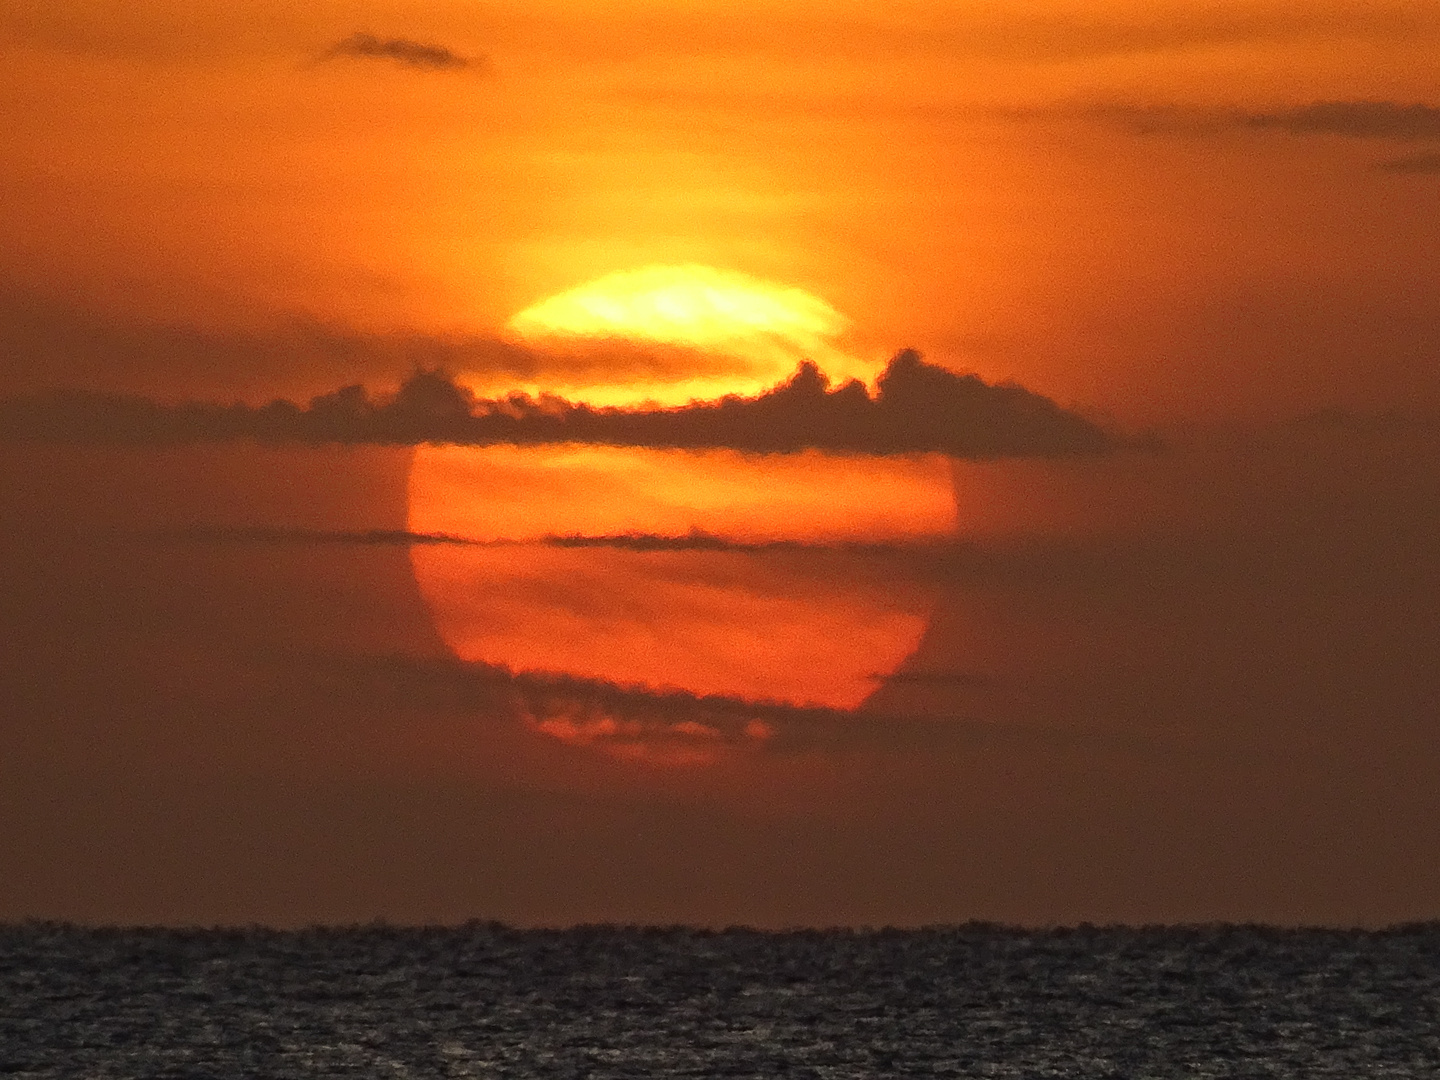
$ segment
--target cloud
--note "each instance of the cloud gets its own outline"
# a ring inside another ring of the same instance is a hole
[[[748,452],[781,453],[815,449],[876,454],[939,452],[972,459],[1093,454],[1113,449],[1117,441],[1091,422],[1016,384],[992,384],[924,362],[912,349],[897,354],[879,378],[875,395],[854,379],[835,389],[813,363],[802,363],[790,380],[755,398],[732,397],[675,408],[598,408],[547,396],[480,400],[439,370],[418,369],[389,401],[377,402],[358,384],[313,398],[306,408],[281,399],[264,406],[196,404],[168,405],[144,399],[83,392],[55,392],[0,402],[0,419],[10,439],[169,444],[249,439],[272,443],[532,445],[570,442],[658,448],[729,448]]]
[[[443,46],[402,38],[381,38],[366,32],[356,32],[336,43],[324,55],[325,59],[348,58],[388,60],[410,67],[440,70],[469,68],[483,64],[483,59],[465,57]]]
[[[1259,129],[1274,129],[1297,135],[1330,134],[1360,138],[1402,140],[1440,138],[1440,108],[1418,103],[1407,104],[1385,101],[1324,101],[1297,108],[1275,112],[1242,114],[1240,119],[1244,126]]]
[[[1378,163],[1376,167],[1382,171],[1405,174],[1440,174],[1440,152],[1420,152]]]
[[[824,751],[942,752],[949,746],[1015,742],[1056,744],[1115,741],[1115,734],[1035,725],[994,724],[961,715],[923,717],[862,709],[854,711],[634,685],[546,672],[516,672],[506,667],[456,659],[397,656],[316,656],[307,661],[317,669],[334,668],[352,692],[374,705],[403,709],[448,710],[521,725],[532,733],[617,758],[664,766],[708,764],[727,757],[761,753],[785,755]]]
[[[778,731],[785,730],[784,746],[806,742],[806,733],[827,726],[853,727],[855,714],[832,709],[620,684],[556,673],[517,672],[503,666],[445,658],[340,655],[311,657],[307,663],[318,671],[333,667],[350,689],[370,701],[401,709],[445,710],[483,716],[492,721],[519,722],[536,734],[634,759],[659,752],[678,757],[688,751],[714,752],[773,748]]]
[[[306,397],[348,378],[394,385],[418,367],[437,367],[460,373],[479,386],[543,380],[567,386],[632,381],[665,384],[701,377],[754,376],[752,362],[678,346],[605,339],[542,349],[518,342],[479,334],[442,336],[411,332],[370,333],[302,317],[273,319],[261,325],[223,329],[122,319],[36,294],[0,281],[0,397],[66,386],[174,398],[225,396],[244,400],[260,386],[275,394]]]
[[[1145,585],[1178,590],[1209,589],[1234,574],[1262,577],[1272,568],[1273,554],[1249,532],[1223,538],[1200,526],[1168,523],[1153,535],[1128,538],[1019,538],[979,540],[967,538],[903,541],[744,541],[698,532],[670,536],[644,533],[605,535],[551,535],[528,539],[485,539],[393,529],[331,530],[268,526],[196,526],[150,530],[91,529],[53,530],[29,529],[38,544],[86,538],[112,546],[131,544],[369,548],[447,547],[588,549],[646,553],[662,552],[725,553],[754,556],[757,568],[766,557],[780,557],[792,569],[808,560],[817,574],[834,575],[837,556],[849,557],[850,573],[863,567],[874,571],[871,580],[897,585],[910,580],[944,588],[1063,589],[1105,593],[1140,579]],[[946,666],[873,676],[877,682],[935,687],[989,685],[990,675]],[[1330,428],[1359,454],[1354,438],[1369,429]],[[1376,431],[1379,436],[1395,430],[1387,426]],[[1420,433],[1428,439],[1434,425]]]
[[[535,539],[506,539],[482,540],[442,533],[425,533],[394,529],[326,530],[265,526],[200,527],[114,536],[118,539],[169,540],[208,543],[240,543],[363,546],[441,546],[482,547],[534,545],[573,549],[605,548],[641,552],[680,551],[733,552],[757,554],[771,552],[797,553],[806,551],[885,555],[935,555],[950,545],[917,543],[857,542],[818,543],[792,540],[741,541],[696,529],[678,536],[636,532],[607,535],[550,535]]]
[[[1046,505],[1049,474],[1098,525],[1072,534],[1051,510],[1044,535],[973,557],[979,585],[943,594],[927,641],[890,697],[855,715],[791,711],[479,667],[421,650],[422,603],[397,587],[410,581],[402,548],[209,550],[117,549],[4,535],[34,517],[12,493],[4,502],[0,738],[9,857],[8,912],[69,912],[79,896],[93,921],[313,919],[503,911],[513,892],[548,919],[545,898],[573,890],[564,918],[698,918],[689,897],[718,895],[716,921],[759,917],[737,903],[786,891],[828,907],[777,910],[776,921],[946,921],[976,909],[1043,920],[1255,918],[1395,918],[1437,907],[1435,702],[1440,695],[1436,441],[1339,438],[1310,430],[1223,434],[1214,453],[1182,434],[1167,455],[965,470],[1008,477],[976,491],[973,504]],[[114,501],[169,511],[185,489],[205,515],[232,469],[181,485],[170,474],[188,454],[95,456],[33,447],[24,475],[83,523],[98,511],[57,461],[72,455]],[[275,455],[264,485],[339,506],[367,487],[328,452],[297,478],[301,453]],[[370,515],[280,513],[247,493],[241,518],[364,533]],[[1183,493],[1187,537],[1132,542],[1136,529],[1181,529],[1164,514],[1169,492]],[[652,761],[719,752],[714,771],[616,766],[648,752]],[[666,869],[674,870],[674,906],[639,907]],[[493,811],[466,811],[446,794],[498,800]],[[345,790],[354,812],[331,812],[319,793]],[[743,825],[722,845],[715,822],[732,810]],[[100,465],[132,456],[167,484],[136,472]],[[180,785],[223,801],[200,805],[169,794]],[[768,740],[744,735],[753,718],[773,729]],[[330,494],[309,477],[336,473]],[[803,820],[814,842],[784,831]],[[892,890],[870,905],[870,882]],[[124,800],[97,801],[118,784]]]
[[[1091,117],[1118,124],[1138,134],[1214,135],[1236,131],[1278,131],[1295,136],[1334,135],[1360,139],[1403,141],[1440,139],[1440,108],[1420,103],[1403,103],[1379,100],[1331,100],[1286,109],[1265,111],[1213,110],[1171,106],[1102,105],[1089,110]]]

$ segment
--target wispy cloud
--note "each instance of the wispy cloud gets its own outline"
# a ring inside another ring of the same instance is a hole
[[[1270,110],[1220,110],[1172,106],[1137,106],[1118,104],[1098,106],[1087,110],[1092,117],[1143,134],[1215,135],[1241,131],[1273,131],[1295,136],[1339,136],[1358,139],[1401,141],[1440,139],[1440,108],[1426,104],[1375,100],[1330,100],[1289,108]]]
[[[347,379],[392,386],[419,367],[461,372],[482,385],[503,386],[539,381],[574,386],[632,382],[664,386],[697,378],[756,377],[754,361],[680,346],[602,339],[544,348],[482,334],[438,335],[409,331],[369,332],[303,317],[284,317],[262,326],[226,329],[122,319],[25,291],[0,277],[0,396],[59,386],[160,395],[169,400],[233,395],[243,400],[258,387],[274,387],[273,393],[311,394]]]
[[[357,384],[314,398],[306,408],[281,399],[264,406],[191,404],[169,405],[148,400],[87,393],[53,393],[0,402],[0,427],[11,439],[164,444],[251,439],[274,443],[529,445],[568,443],[659,448],[725,448],[762,453],[786,453],[812,449],[878,454],[940,452],[971,459],[1092,454],[1114,449],[1115,439],[1086,419],[1017,384],[994,384],[925,363],[915,351],[899,352],[879,378],[873,396],[858,380],[836,387],[811,363],[802,364],[790,380],[755,398],[732,397],[675,408],[598,408],[553,397],[481,400],[438,370],[417,370],[391,400],[376,402]]]
[[[427,533],[398,530],[317,530],[263,526],[199,527],[126,535],[121,539],[166,540],[206,543],[238,543],[362,546],[439,546],[484,547],[534,545],[570,549],[614,549],[640,552],[681,551],[760,553],[774,552],[797,553],[807,551],[885,555],[937,553],[950,545],[916,543],[858,542],[819,543],[793,540],[742,541],[698,530],[678,535],[634,532],[604,535],[549,535],[536,538],[479,539],[442,533]]]
[[[612,757],[663,766],[706,764],[740,755],[863,751],[867,750],[935,753],[949,746],[989,742],[1037,742],[1114,741],[1114,735],[1049,727],[991,723],[967,716],[924,717],[863,709],[856,711],[636,685],[450,659],[399,657],[315,657],[313,663],[338,665],[348,681],[372,701],[391,701],[402,707],[417,701],[430,709],[439,704],[524,726],[535,734]]]
[[[1401,103],[1386,101],[1324,101],[1297,108],[1270,112],[1239,114],[1238,121],[1248,128],[1278,130],[1297,135],[1328,134],[1370,139],[1410,140],[1440,138],[1440,108],[1418,103]]]
[[[1418,152],[1378,163],[1376,167],[1382,171],[1405,174],[1440,174],[1440,152]]]
[[[381,38],[368,32],[356,32],[336,43],[325,52],[324,59],[352,58],[390,61],[414,68],[442,70],[470,68],[483,65],[483,58],[464,56],[444,46],[403,38]]]

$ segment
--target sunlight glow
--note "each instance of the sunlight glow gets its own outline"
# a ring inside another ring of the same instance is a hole
[[[715,347],[758,337],[776,337],[803,347],[823,347],[846,328],[847,320],[826,303],[801,289],[776,286],[748,276],[697,265],[672,267],[656,266],[613,274],[547,299],[514,316],[510,326],[526,336],[555,335],[617,336],[675,344]]]
[[[525,309],[510,320],[509,328],[524,340],[546,348],[563,350],[603,340],[682,348],[735,361],[728,372],[678,373],[636,386],[632,378],[626,387],[594,386],[578,396],[593,403],[615,404],[637,395],[666,404],[729,393],[756,394],[787,378],[801,360],[813,360],[833,379],[873,379],[881,364],[849,355],[836,343],[849,328],[849,320],[820,298],[799,288],[776,284],[740,273],[696,264],[672,266],[657,265],[614,273],[561,293]]]

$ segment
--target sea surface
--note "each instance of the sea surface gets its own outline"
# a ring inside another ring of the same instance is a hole
[[[544,932],[486,924],[418,929],[373,926],[292,931],[108,929],[31,924],[0,927],[0,1073],[22,1077],[826,1077],[1440,1077],[1440,923],[1365,932],[1250,927],[1103,928],[1027,931],[984,925],[918,930],[761,932],[599,927]]]

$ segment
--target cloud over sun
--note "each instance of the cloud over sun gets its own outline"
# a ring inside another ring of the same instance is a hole
[[[554,295],[517,313],[508,328],[530,345],[561,353],[607,348],[681,350],[695,354],[695,365],[673,365],[652,379],[637,385],[632,373],[612,383],[599,378],[586,385],[567,385],[561,389],[596,404],[628,404],[644,399],[670,405],[731,394],[754,395],[786,378],[802,360],[812,360],[834,379],[874,379],[882,364],[849,355],[839,343],[851,323],[825,301],[798,287],[777,284],[741,273],[697,264],[651,266],[613,273]]]

